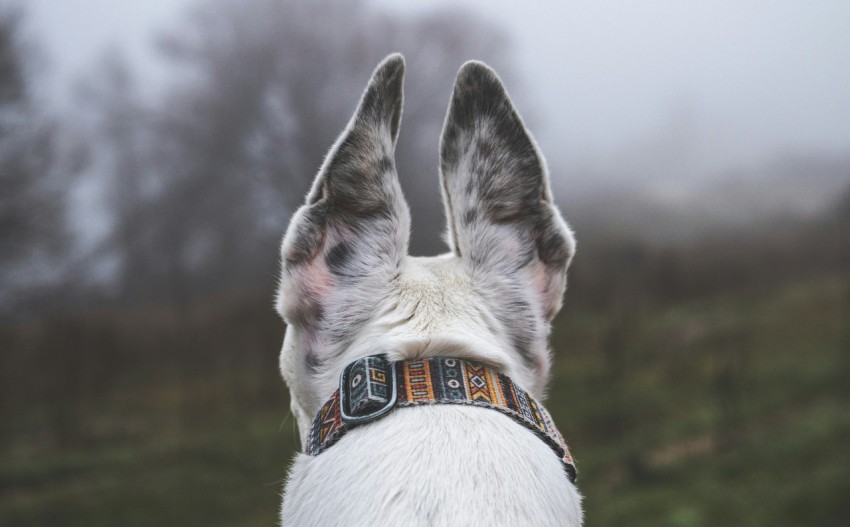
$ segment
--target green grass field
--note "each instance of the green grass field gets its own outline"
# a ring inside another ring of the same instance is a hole
[[[589,525],[652,525],[691,526],[714,525],[845,525],[850,515],[850,451],[850,412],[841,388],[848,378],[847,359],[841,355],[842,321],[841,282],[829,279],[797,284],[753,298],[743,294],[710,298],[643,315],[644,324],[636,323],[621,351],[609,358],[621,364],[604,363],[605,317],[567,320],[557,335],[561,351],[550,400],[555,419],[564,426],[579,460]]]
[[[639,306],[618,314],[578,310],[568,303],[554,330],[555,368],[547,404],[577,457],[588,526],[845,525],[850,512],[850,417],[846,328],[842,326],[844,287],[836,276],[792,282],[773,289],[722,294],[659,307]],[[62,401],[11,408],[4,413],[2,453],[0,460],[0,526],[275,525],[283,476],[298,442],[283,386],[276,378],[276,349],[270,346],[257,366],[241,368],[228,364],[164,375],[156,368],[131,368],[103,392],[63,406]],[[66,440],[55,436],[57,414],[65,421],[59,429],[72,431]]]

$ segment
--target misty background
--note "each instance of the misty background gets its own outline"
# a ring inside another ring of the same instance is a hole
[[[846,412],[850,367],[850,53],[850,4],[840,1],[598,2],[521,3],[501,1],[402,3],[388,1],[190,0],[117,3],[104,0],[0,0],[0,523],[14,525],[270,524],[275,519],[282,476],[298,443],[276,361],[284,327],[272,310],[280,237],[327,151],[350,117],[373,68],[388,53],[401,50],[407,61],[404,114],[397,152],[400,180],[412,210],[414,255],[443,253],[443,222],[437,177],[439,135],[456,71],[467,59],[481,59],[497,69],[547,159],[557,202],[579,238],[564,309],[553,325],[554,374],[547,404],[578,458],[589,524],[682,525],[840,525],[848,510],[850,412]]]

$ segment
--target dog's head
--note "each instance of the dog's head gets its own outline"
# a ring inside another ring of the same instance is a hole
[[[425,258],[407,256],[410,214],[398,182],[394,154],[402,113],[404,61],[400,55],[391,55],[377,67],[348,126],[330,150],[303,205],[294,215],[282,243],[282,272],[276,307],[288,326],[279,364],[292,396],[292,408],[304,438],[313,415],[337,386],[339,371],[350,361],[369,354],[386,353],[394,359],[443,355],[475,359],[499,368],[539,398],[551,369],[547,341],[550,321],[560,309],[568,266],[574,251],[574,237],[553,203],[545,163],[495,72],[480,62],[468,62],[459,70],[441,139],[441,183],[447,219],[448,255]]]

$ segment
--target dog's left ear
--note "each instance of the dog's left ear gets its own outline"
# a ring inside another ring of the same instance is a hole
[[[304,205],[295,212],[283,241],[281,283],[278,296],[278,311],[288,323],[309,328],[324,320],[338,328],[345,328],[356,323],[353,306],[361,307],[379,296],[390,287],[407,250],[409,235],[409,211],[400,188],[395,167],[394,153],[402,112],[404,61],[401,55],[395,54],[388,57],[377,67],[348,126],[328,153]]]
[[[559,311],[566,282],[566,270],[574,252],[574,238],[554,204],[544,161],[495,72],[483,63],[473,61],[465,64],[458,74],[441,140],[441,178],[448,225],[447,240],[452,250],[461,257],[474,276],[484,277],[495,283],[522,276],[519,287],[530,286],[539,300],[540,314],[548,321]]]

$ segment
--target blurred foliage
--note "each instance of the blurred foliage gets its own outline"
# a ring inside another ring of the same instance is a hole
[[[13,289],[34,288],[38,283],[33,278],[33,268],[56,253],[64,244],[63,238],[67,233],[63,221],[64,206],[61,190],[56,183],[57,152],[56,135],[52,122],[41,109],[32,84],[33,66],[37,53],[36,48],[27,41],[22,33],[23,11],[0,3],[0,305],[12,302]]]

